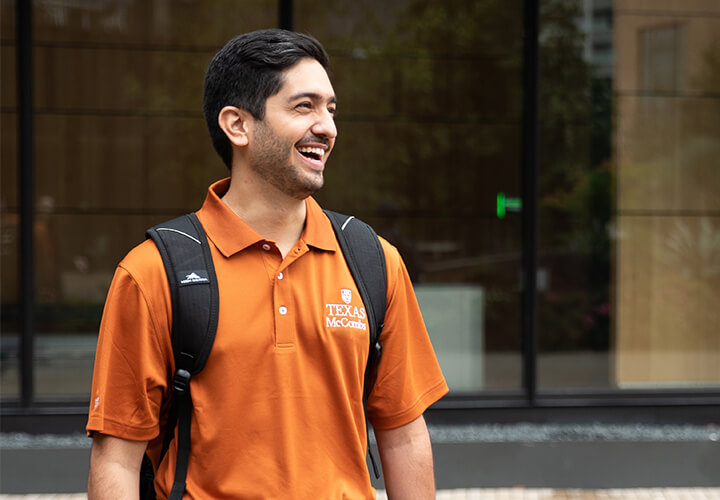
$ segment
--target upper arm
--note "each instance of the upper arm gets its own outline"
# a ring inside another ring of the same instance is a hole
[[[140,470],[143,456],[147,446],[147,441],[132,441],[101,434],[95,434],[93,439],[88,487],[88,499],[97,500],[123,499],[134,500],[138,498]]]
[[[435,493],[432,452],[430,440],[424,418],[420,416],[409,423],[392,429],[376,430],[376,436],[384,472],[385,484],[390,499],[435,499]]]
[[[146,441],[133,441],[102,434],[94,434],[91,453],[91,468],[100,465],[114,464],[130,471],[139,470],[148,442]]]
[[[421,446],[419,447],[429,446],[430,442],[427,427],[423,416],[422,415],[409,423],[392,429],[374,429],[376,436],[379,448],[389,449],[398,448],[406,446]]]

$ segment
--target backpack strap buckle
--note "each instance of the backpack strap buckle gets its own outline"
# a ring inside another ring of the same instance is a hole
[[[191,378],[191,374],[186,370],[182,369],[178,369],[175,373],[173,380],[173,387],[174,393],[180,395],[184,395],[187,391],[189,383]]]

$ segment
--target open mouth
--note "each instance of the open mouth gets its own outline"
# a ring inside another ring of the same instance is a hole
[[[317,162],[321,162],[325,154],[325,150],[321,148],[309,147],[298,147],[297,149],[300,154],[309,159]]]

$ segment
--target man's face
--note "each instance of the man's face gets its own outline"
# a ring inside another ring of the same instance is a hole
[[[323,174],[325,163],[333,147],[337,133],[334,121],[336,101],[333,89],[325,70],[316,60],[307,58],[285,71],[283,85],[279,92],[267,99],[265,118],[254,122],[253,132],[248,151],[251,168],[265,181],[288,196],[303,199],[319,190],[324,184]]]

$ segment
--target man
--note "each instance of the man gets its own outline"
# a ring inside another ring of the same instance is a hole
[[[214,146],[230,170],[230,178],[213,184],[198,215],[209,239],[220,290],[220,308],[217,335],[205,369],[193,378],[193,414],[186,498],[348,499],[375,498],[365,461],[367,447],[362,401],[364,368],[369,350],[365,310],[328,220],[311,195],[322,187],[325,165],[338,136],[334,121],[337,101],[327,73],[328,57],[321,45],[311,37],[281,30],[265,30],[235,37],[215,56],[207,71],[204,94],[204,111]],[[174,480],[175,440],[161,463],[157,464],[174,367],[170,335],[172,315],[168,284],[158,251],[150,240],[133,249],[119,265],[109,292],[100,331],[87,430],[93,438],[89,484],[90,499],[137,498],[139,468],[146,449],[156,468],[155,485],[159,498],[166,498]],[[366,409],[375,430],[388,493],[392,499],[434,499],[433,465],[429,438],[422,413],[448,391],[428,339],[405,268],[396,250],[383,239],[388,281],[386,322],[382,335],[383,355]]]

